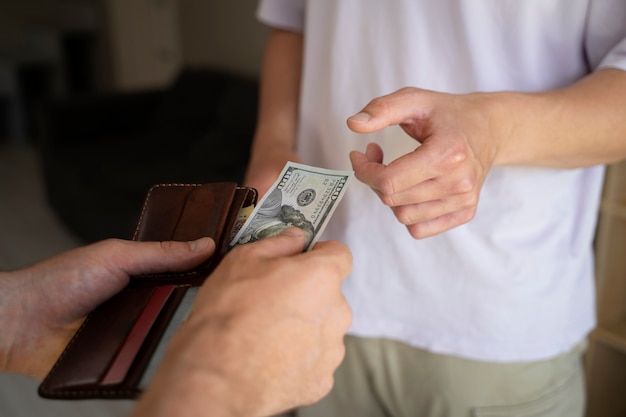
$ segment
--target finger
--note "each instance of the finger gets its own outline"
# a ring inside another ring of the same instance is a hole
[[[445,232],[470,221],[474,216],[476,210],[470,209],[465,209],[444,215],[428,221],[414,224],[407,226],[407,229],[413,238],[417,239],[421,239],[433,236]]]
[[[296,227],[289,227],[281,232],[279,235],[274,236],[258,241],[239,246],[233,249],[234,250],[241,248],[247,250],[254,250],[259,256],[271,258],[294,255],[302,252],[306,243],[306,239],[303,231]]]
[[[391,194],[386,194],[375,190],[382,203],[391,208],[396,207],[416,205],[438,200],[449,196],[442,187],[437,180],[427,180],[413,187]]]
[[[377,192],[377,194],[383,203],[390,207],[394,207],[417,204],[456,197],[468,198],[475,189],[475,182],[471,176],[466,176],[451,175],[444,177],[440,177],[424,180],[416,185],[392,194],[388,194]]]
[[[421,168],[418,156],[414,155],[415,151],[398,159],[387,165],[381,163],[375,160],[369,159],[367,153],[365,154],[353,150],[350,155],[353,170],[357,179],[370,187],[380,196],[386,195],[391,196],[408,191],[421,182],[431,179],[431,174],[428,169]],[[411,159],[415,160],[413,165],[408,165],[405,163]],[[375,150],[369,150],[370,155],[376,156]]]
[[[100,257],[109,268],[130,275],[169,272],[177,272],[186,270],[198,265],[209,258],[215,251],[215,243],[212,238],[205,237],[197,240],[186,242],[171,241],[157,242],[143,242],[112,239],[106,240],[93,245],[94,255]]]
[[[349,248],[344,244],[337,241],[331,240],[317,243],[310,252],[301,255],[311,259],[313,264],[321,263],[327,265],[332,265],[335,270],[337,276],[342,280],[346,278],[352,268],[353,260],[352,254]]]
[[[369,161],[374,162],[382,163],[383,161],[384,154],[382,149],[378,144],[374,143],[369,143],[366,148],[365,156],[366,156]]]
[[[377,191],[393,191],[393,185],[385,183],[387,180],[385,170],[386,166],[379,161],[374,160],[370,160],[366,154],[357,151],[353,151],[349,154],[353,170],[357,179]]]
[[[392,125],[404,124],[427,117],[432,110],[432,106],[429,101],[424,99],[423,91],[415,88],[404,88],[393,93],[373,99],[358,113],[348,118],[347,121],[348,127],[353,131],[359,133],[371,133],[385,128]]]
[[[398,206],[391,209],[400,223],[407,225],[429,221],[445,215],[463,210],[470,210],[475,208],[477,203],[477,199],[474,194],[469,193],[439,200],[433,200],[422,203]]]

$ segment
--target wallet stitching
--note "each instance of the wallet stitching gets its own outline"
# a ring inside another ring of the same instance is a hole
[[[116,388],[112,389],[88,389],[80,390],[82,389],[66,390],[62,391],[60,398],[65,398],[77,396],[83,397],[86,396],[93,396],[97,395],[101,397],[110,397],[115,398],[124,397],[135,398],[139,394],[140,390],[130,389],[119,389]],[[53,391],[41,391],[47,394],[53,394]]]
[[[150,274],[141,274],[139,279],[148,278],[158,279],[162,278],[167,279],[172,279],[187,278],[191,276],[196,276],[200,274],[196,271],[188,271],[190,272],[171,274],[156,274],[158,273]]]
[[[136,240],[141,226],[142,225],[144,216],[147,209],[148,203],[152,196],[153,192],[156,188],[171,187],[198,187],[203,184],[191,183],[164,183],[154,185],[150,188],[145,199],[133,236],[132,240]]]
[[[191,183],[163,183],[154,185],[150,188],[145,199],[135,231],[133,236],[133,240],[136,240],[141,226],[143,222],[144,216],[148,206],[154,190],[158,188],[168,187],[175,187],[192,188],[201,186],[203,184]],[[143,274],[142,276],[146,278],[150,278],[155,279],[162,278],[169,279],[173,277],[168,274]],[[191,271],[184,273],[179,273],[178,277],[184,278],[183,277],[195,276],[199,274],[195,271]]]

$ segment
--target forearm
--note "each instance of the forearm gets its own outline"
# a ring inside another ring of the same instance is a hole
[[[499,143],[495,154],[494,165],[529,165],[562,168],[576,168],[618,161],[626,157],[626,72],[614,69],[606,69],[593,74],[566,88],[542,93],[497,93],[484,95],[489,102],[490,125]]]
[[[220,376],[199,370],[191,366],[186,368],[179,366],[171,372],[167,372],[164,377],[157,377],[135,406],[131,417],[164,417],[175,416],[180,417],[193,416],[230,417],[245,417],[250,415],[238,409],[239,399],[233,398],[232,391],[224,386],[224,382]]]
[[[260,99],[257,126],[252,151],[253,156],[271,149],[292,149],[297,127],[298,108],[303,41],[301,34],[278,30],[273,30],[269,37],[264,57],[260,90]]]
[[[199,321],[189,320],[173,338],[164,359],[150,384],[133,411],[132,417],[200,416],[225,417],[235,417],[251,415],[249,411],[243,409],[240,398],[240,393],[233,389],[232,375],[225,375],[223,368],[235,366],[236,360],[229,356],[235,351],[228,346],[228,341],[233,338],[220,319]]]

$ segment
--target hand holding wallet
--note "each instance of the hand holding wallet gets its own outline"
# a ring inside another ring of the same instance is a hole
[[[188,241],[207,236],[216,241],[215,253],[208,261],[192,270],[181,273],[152,274],[132,277],[127,288],[95,309],[85,320],[40,386],[39,395],[45,398],[66,399],[101,398],[136,398],[150,379],[171,336],[184,320],[190,308],[197,288],[217,265],[228,250],[229,243],[258,198],[256,190],[231,183],[211,183],[207,184],[163,184],[153,186],[147,194],[133,238],[140,241],[165,241],[169,240]]]

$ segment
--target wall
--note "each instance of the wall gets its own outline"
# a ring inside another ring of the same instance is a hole
[[[246,75],[258,75],[261,63],[264,44],[268,29],[256,19],[255,13],[258,0],[215,1],[197,0],[180,0],[180,24],[184,64],[191,66],[212,66],[229,70]]]
[[[137,90],[155,88],[169,83],[178,73],[182,63],[179,23],[179,4],[185,1],[173,0],[103,0],[105,28],[104,38],[107,42],[106,54],[109,58],[110,84],[114,90]]]
[[[50,31],[69,30],[88,30],[95,29],[97,22],[94,12],[96,0],[0,0],[0,52],[5,54],[23,48],[28,42],[28,32],[33,28]]]

